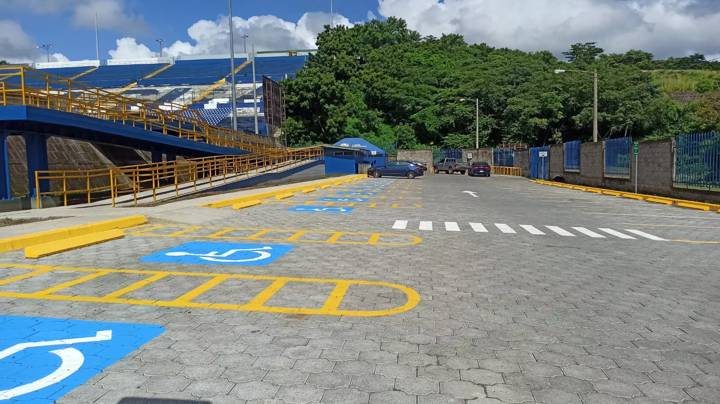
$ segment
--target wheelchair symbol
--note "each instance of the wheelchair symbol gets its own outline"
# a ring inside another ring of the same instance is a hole
[[[85,361],[84,355],[78,349],[71,347],[67,348],[57,349],[49,351],[49,352],[59,357],[61,362],[58,368],[49,374],[34,381],[9,389],[0,391],[0,400],[7,400],[37,391],[58,383],[63,380],[71,376],[80,369]],[[44,347],[64,346],[82,343],[108,341],[112,339],[112,330],[97,331],[95,336],[91,337],[20,343],[0,351],[0,361],[26,349]]]
[[[211,251],[205,254],[197,253],[193,253],[182,251],[174,251],[165,253],[166,256],[175,257],[197,257],[202,260],[213,262],[230,263],[241,263],[261,261],[271,258],[272,254],[266,251],[272,250],[272,247],[268,246],[256,248],[239,248],[231,249],[221,254],[217,251]],[[226,259],[239,252],[251,252],[257,254],[257,256],[248,258],[236,259]]]

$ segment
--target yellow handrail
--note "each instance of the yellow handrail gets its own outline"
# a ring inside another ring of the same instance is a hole
[[[278,168],[283,165],[306,160],[320,159],[324,156],[322,146],[298,149],[286,149],[281,152],[262,155],[254,154],[235,156],[217,156],[119,167],[104,169],[82,170],[44,170],[35,172],[35,180],[37,193],[36,206],[41,209],[43,196],[62,198],[62,203],[66,206],[73,203],[90,203],[94,200],[110,198],[113,207],[120,196],[132,194],[135,206],[141,197],[139,193],[146,192],[151,193],[154,202],[157,201],[157,192],[162,188],[174,187],[175,196],[179,196],[180,185],[193,183],[193,189],[197,190],[198,180],[205,179],[211,187],[214,181],[224,181],[229,177],[264,170],[268,167]],[[47,183],[48,191],[41,191],[41,184]]]

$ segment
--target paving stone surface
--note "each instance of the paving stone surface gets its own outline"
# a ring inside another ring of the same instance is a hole
[[[417,306],[399,313],[369,317],[230,310],[208,307],[113,304],[72,300],[25,299],[0,296],[0,315],[31,316],[162,325],[166,331],[61,398],[59,404],[118,403],[129,397],[217,403],[583,403],[649,403],[672,402],[718,404],[720,400],[720,248],[715,244],[685,241],[720,241],[720,215],[538,185],[519,178],[436,175],[414,180],[392,179],[366,180],[237,211],[184,205],[171,214],[146,213],[157,230],[28,262],[19,250],[0,254],[0,292],[37,292],[77,278],[79,274],[62,270],[5,285],[1,280],[29,272],[16,264],[167,272],[356,280],[393,283],[416,290],[421,299]],[[269,245],[290,244],[293,250],[266,266],[140,262],[143,257],[184,243],[215,241]],[[405,304],[404,292],[377,286],[352,285],[338,306],[339,310],[366,311],[392,310]],[[192,300],[214,304],[246,304],[270,286],[271,279],[225,280]],[[283,286],[265,305],[322,309],[336,284],[310,284]],[[179,298],[210,279],[172,275],[127,294],[128,298],[156,301]],[[339,197],[338,192],[376,193],[348,214],[292,212],[287,209],[323,197]],[[114,274],[64,288],[57,294],[105,296],[144,278],[140,275]],[[602,232],[601,228],[639,230],[667,240],[621,239]],[[576,226],[601,233],[603,238],[586,237]],[[545,226],[559,226],[574,235],[561,236]],[[545,234],[530,234],[521,225],[533,225]],[[503,233],[495,223],[509,225],[514,232]],[[474,230],[469,223],[482,223],[488,232]],[[432,222],[432,230],[419,230],[420,222]],[[444,222],[455,222],[461,231],[450,230]],[[334,232],[344,232],[335,241],[325,242]],[[287,238],[301,230],[306,234],[287,242]],[[405,228],[393,228],[397,221],[407,221]],[[225,236],[206,237],[226,228]],[[270,228],[250,241],[244,238]],[[415,237],[422,239],[415,245],[405,243]]]

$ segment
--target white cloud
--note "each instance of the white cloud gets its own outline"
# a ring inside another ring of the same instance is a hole
[[[144,59],[158,56],[145,45],[137,42],[135,38],[126,37],[116,40],[116,49],[110,50],[109,53],[112,59]]]
[[[239,17],[233,17],[233,25],[235,33],[235,50],[243,53],[245,44],[242,35],[248,34],[247,48],[250,52],[251,43],[254,43],[257,50],[276,50],[314,48],[317,35],[332,21],[329,13],[319,12],[307,12],[296,22],[288,21],[272,15],[254,16],[247,19]],[[229,27],[227,15],[214,21],[208,20],[199,20],[187,29],[191,41],[177,41],[169,47],[165,48],[164,53],[172,56],[187,55],[219,54],[227,53],[229,42]],[[352,26],[353,24],[344,16],[335,14],[334,21],[336,25]]]
[[[411,29],[418,30],[421,34],[438,36],[444,33],[456,33],[464,35],[468,42],[477,43],[485,42],[493,46],[517,48],[525,50],[550,50],[556,54],[562,52],[575,42],[595,41],[610,52],[620,52],[635,48],[648,50],[661,57],[683,55],[695,51],[703,53],[718,53],[720,49],[717,39],[720,35],[720,9],[715,1],[699,0],[638,0],[630,1],[608,0],[535,0],[531,1],[507,0],[379,0],[379,13],[385,17],[393,16],[405,19]]]
[[[94,27],[96,13],[98,22],[102,29],[115,30],[119,32],[136,34],[147,31],[146,23],[142,17],[128,11],[124,0],[0,0],[0,11],[26,11],[37,14],[43,14],[70,13],[73,24],[83,27]]]
[[[47,60],[45,54],[39,51],[36,44],[17,22],[6,20],[0,20],[0,60],[5,60],[12,63],[20,63],[43,62]],[[52,53],[50,59],[52,61],[68,61],[67,57],[60,53]]]

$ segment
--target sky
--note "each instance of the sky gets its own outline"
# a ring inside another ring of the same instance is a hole
[[[492,46],[516,48],[528,51],[549,50],[558,55],[573,43],[594,41],[609,52],[622,52],[632,49],[643,49],[654,53],[657,57],[682,56],[697,52],[705,54],[710,58],[720,57],[720,0],[334,0],[335,23],[349,26],[392,16],[404,18],[410,27],[424,35],[463,34],[469,43],[486,43]],[[52,61],[95,59],[95,39],[94,24],[96,14],[100,30],[100,59],[139,59],[157,56],[162,41],[163,55],[174,57],[223,54],[227,51],[229,38],[227,0],[0,0],[0,59],[15,62],[45,61],[45,52],[37,47],[42,44],[51,44]],[[234,0],[233,24],[236,34],[236,49],[241,53],[251,42],[260,50],[273,50],[314,48],[316,36],[331,19],[330,0]],[[249,35],[245,42],[241,35]]]

